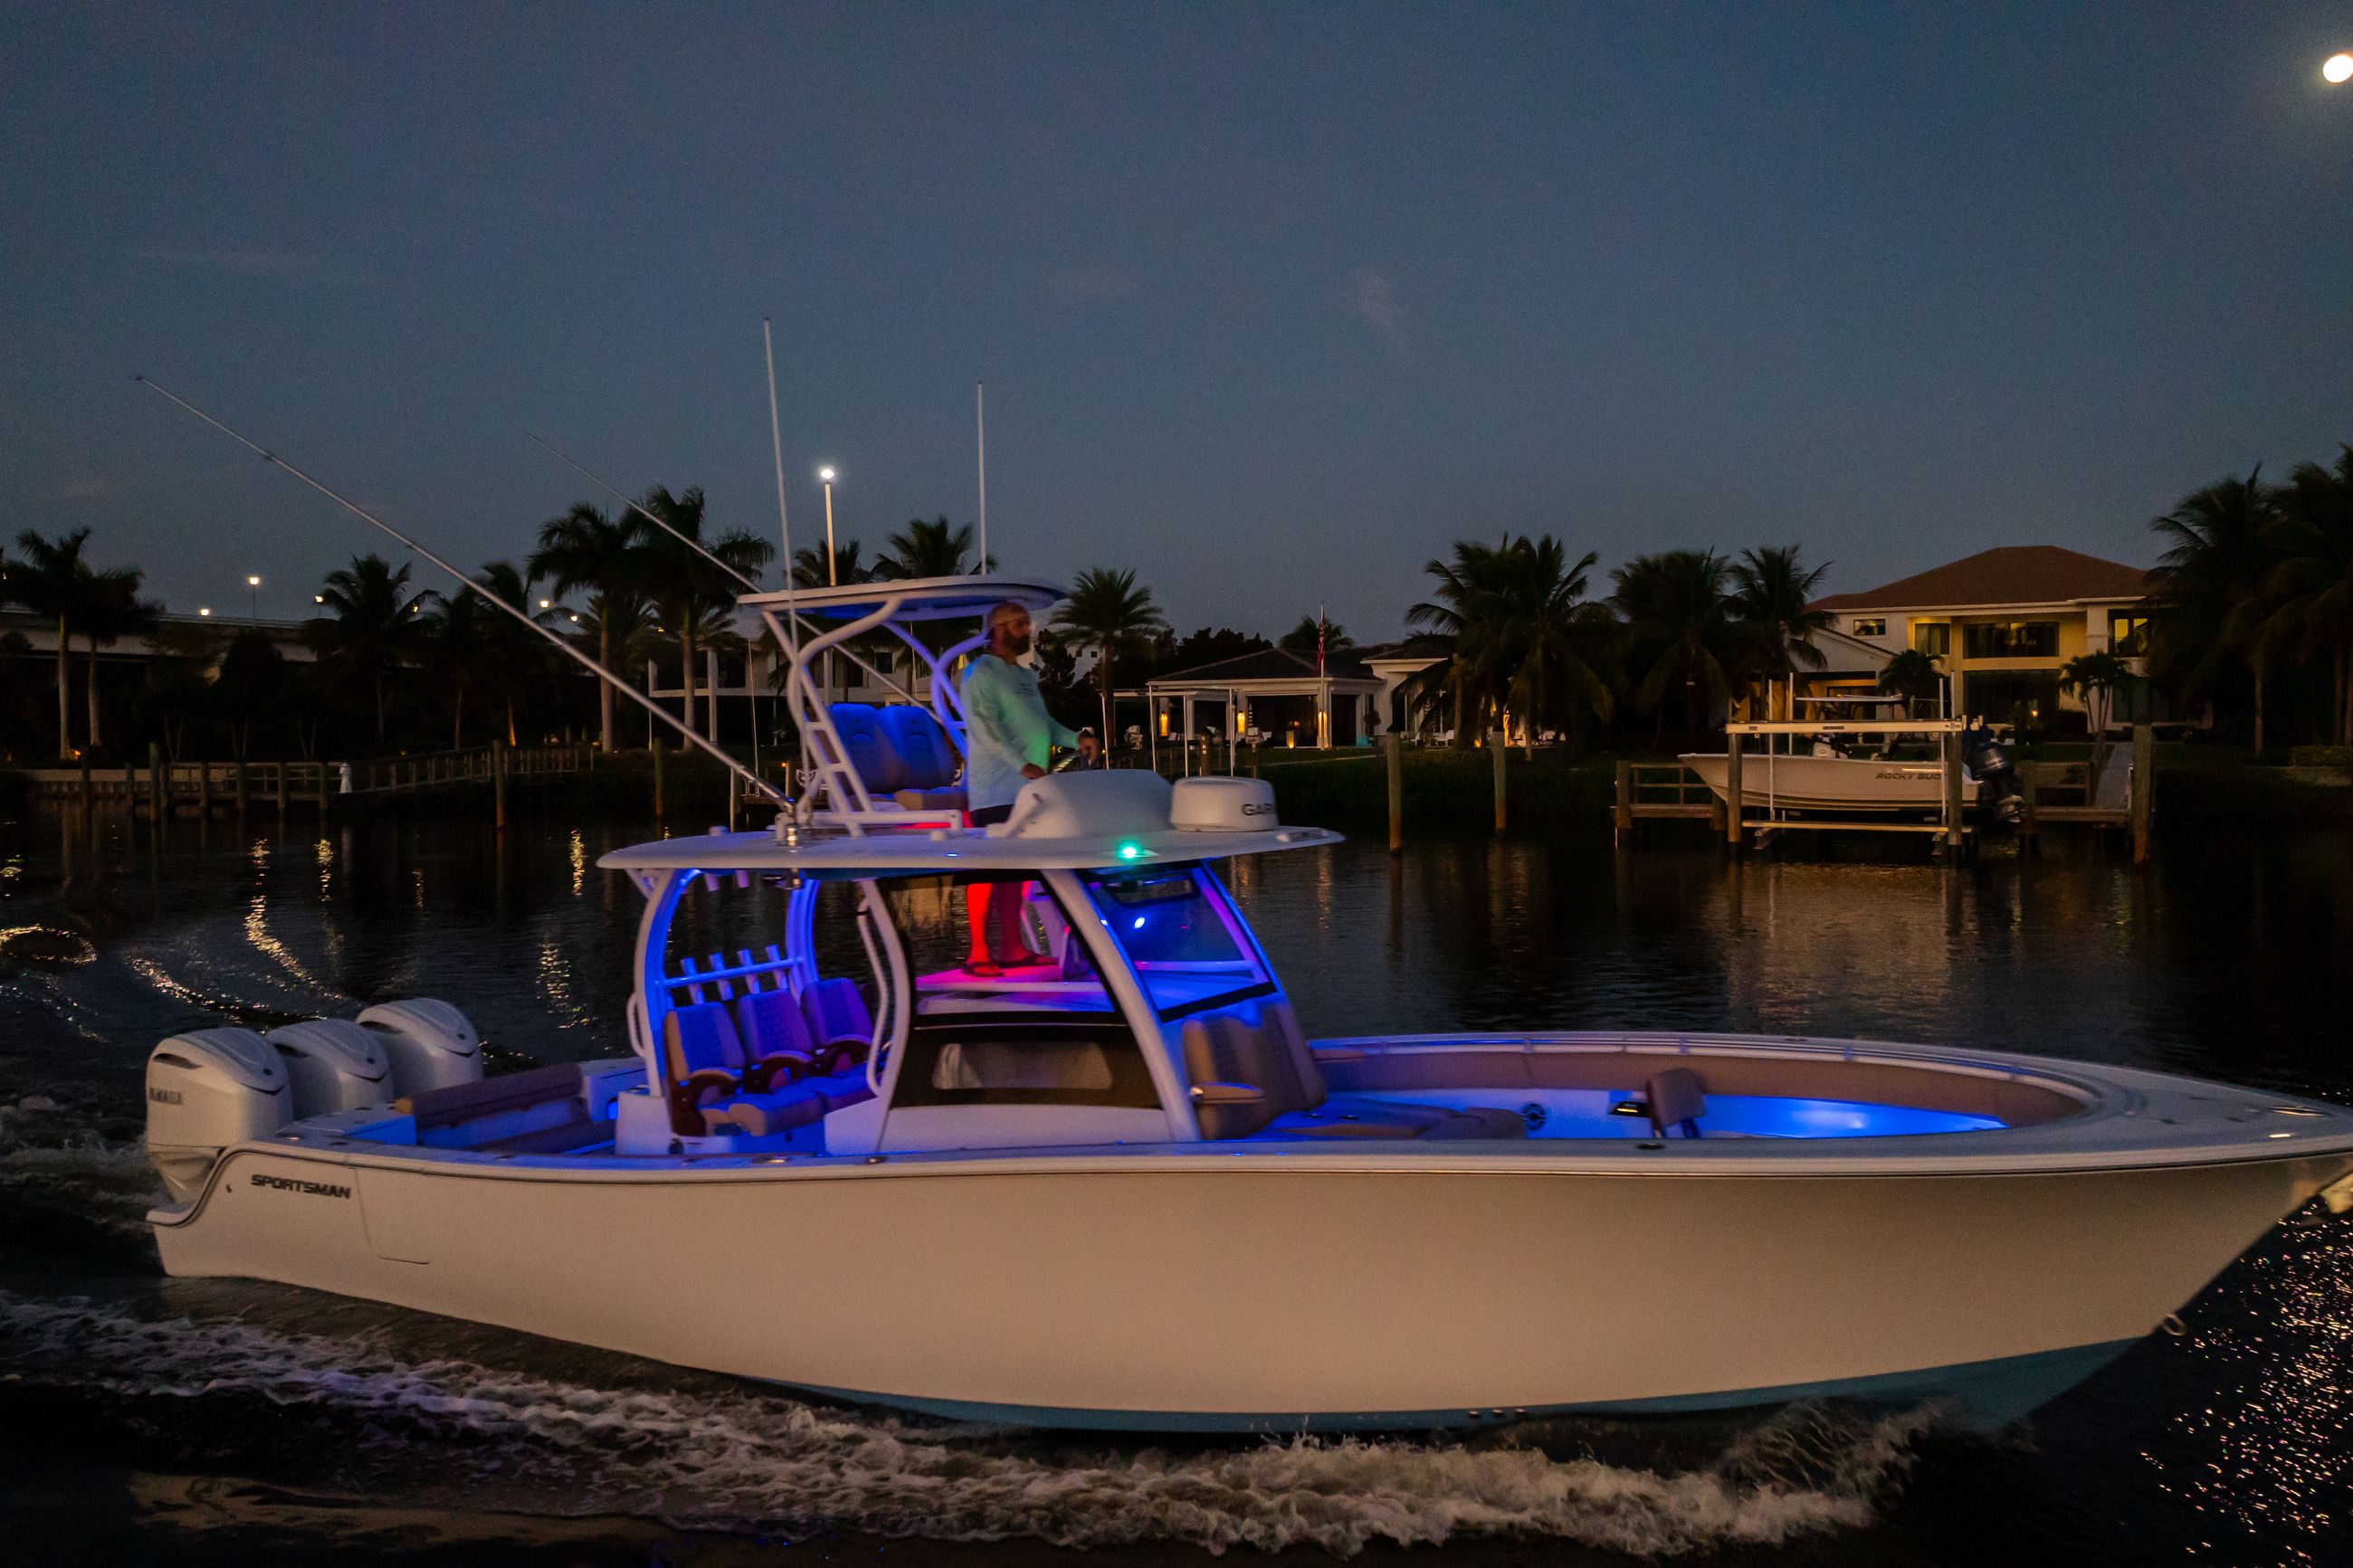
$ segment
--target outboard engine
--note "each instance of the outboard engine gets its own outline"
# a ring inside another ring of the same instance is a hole
[[[191,1031],[166,1038],[151,1053],[146,1073],[148,1155],[175,1202],[190,1202],[201,1189],[209,1172],[226,1146],[269,1136],[288,1120],[290,1080],[281,1054],[259,1034],[240,1027],[217,1027]]]
[[[375,1034],[353,1021],[329,1018],[301,1022],[271,1030],[264,1037],[285,1060],[290,1089],[290,1119],[298,1120],[364,1107],[387,1105],[393,1097],[388,1055]]]
[[[435,1089],[477,1081],[483,1077],[480,1035],[457,1006],[433,999],[409,999],[379,1004],[364,1009],[355,1020],[383,1046],[389,1061],[392,1094],[405,1098]]]
[[[2015,824],[2022,819],[2023,806],[2015,768],[2007,747],[1980,718],[1967,724],[1959,734],[1963,763],[1978,784],[1978,805],[1994,810],[2005,823]]]

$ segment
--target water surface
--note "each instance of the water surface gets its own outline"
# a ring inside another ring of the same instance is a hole
[[[36,1559],[309,1562],[322,1552],[459,1562],[1036,1561],[1043,1541],[1105,1564],[1206,1561],[1207,1552],[1287,1549],[1379,1562],[1418,1547],[1463,1563],[1621,1562],[1636,1557],[1767,1563],[2347,1562],[2353,1537],[2353,1226],[2300,1215],[2190,1305],[2183,1337],[2154,1339],[2021,1427],[1989,1437],[1947,1430],[1933,1412],[1808,1407],[1735,1420],[1557,1423],[1460,1441],[1127,1443],[984,1431],[819,1405],[725,1379],[277,1286],[162,1279],[140,1217],[157,1192],[137,1146],[142,1056],[165,1033],[216,1022],[269,1026],[410,994],[457,1001],[510,1061],[617,1055],[638,899],[594,858],[644,832],[528,819],[502,843],[480,827],[385,816],[346,824],[175,824],[161,841],[116,819],[0,824],[0,1520]],[[2353,832],[2197,835],[2184,826],[2144,874],[2077,841],[2036,862],[1994,855],[1961,869],[1871,859],[1726,859],[1702,847],[1614,855],[1600,838],[1423,843],[1397,859],[1363,844],[1239,864],[1231,878],[1314,1033],[1631,1026],[1929,1040],[2163,1068],[2353,1100],[2343,982],[2353,962]]]

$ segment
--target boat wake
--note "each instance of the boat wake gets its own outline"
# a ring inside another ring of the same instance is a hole
[[[140,1141],[108,1139],[47,1096],[35,1094],[0,1104],[0,1218],[19,1229],[37,1217],[49,1221],[47,1230],[64,1232],[64,1240],[92,1226],[116,1239],[136,1236],[143,1244],[149,1233],[144,1215],[166,1196]]]
[[[1645,1556],[1767,1545],[1870,1523],[1877,1500],[1898,1486],[1929,1412],[1862,1418],[1803,1408],[1706,1445],[1688,1461],[1613,1464],[1593,1456],[1613,1429],[1603,1423],[1493,1436],[1465,1445],[1314,1438],[1168,1447],[1081,1443],[824,1407],[699,1374],[644,1367],[601,1385],[397,1349],[381,1329],[345,1337],[276,1331],[243,1321],[152,1316],[87,1299],[37,1300],[0,1292],[0,1401],[90,1405],[114,1420],[174,1428],[224,1468],[254,1468],[258,1442],[306,1475],[271,1479],[357,1497],[563,1518],[631,1515],[681,1528],[801,1537],[832,1530],[962,1541],[1029,1538],[1073,1548],[1164,1541],[1207,1550],[1311,1548],[1348,1555],[1377,1543],[1430,1544],[1481,1536],[1548,1537]]]

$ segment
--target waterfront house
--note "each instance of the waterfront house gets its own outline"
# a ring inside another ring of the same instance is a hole
[[[1869,664],[1863,649],[1876,650],[1880,661],[1908,647],[1933,656],[1954,682],[1957,711],[2003,720],[2082,723],[2083,698],[2058,688],[2065,662],[2082,654],[2110,650],[2125,658],[2137,677],[2147,625],[2142,605],[2151,588],[2147,570],[2054,546],[2000,546],[1871,589],[1826,596],[1812,605],[1835,616],[1826,651],[1843,656],[1836,663]],[[2168,717],[2145,680],[2116,694],[2111,717],[2118,723]],[[1823,691],[1863,683],[1860,668],[1841,680],[1816,681]]]

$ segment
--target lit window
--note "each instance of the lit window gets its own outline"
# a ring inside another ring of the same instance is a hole
[[[1914,622],[1911,626],[1912,647],[1917,651],[1939,658],[1950,652],[1950,627],[1948,623]]]
[[[2149,622],[2147,616],[2124,612],[2110,612],[2110,649],[2116,654],[2126,657],[2136,657],[2146,653]]]
[[[1856,618],[1852,624],[1853,636],[1866,637],[1884,637],[1887,629],[1887,623],[1884,617]]]
[[[1964,626],[1964,657],[1970,659],[2048,658],[2058,657],[2059,624],[2055,621],[1976,622]]]

